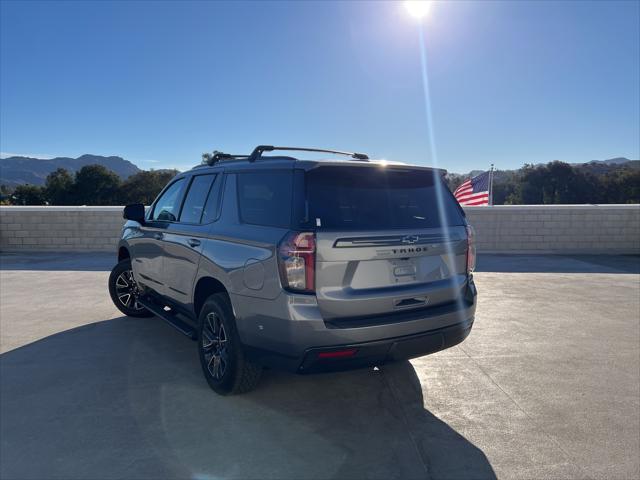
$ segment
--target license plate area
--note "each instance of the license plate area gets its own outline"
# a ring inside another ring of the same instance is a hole
[[[414,282],[417,280],[417,266],[415,261],[411,259],[395,259],[389,261],[391,277],[394,284]]]

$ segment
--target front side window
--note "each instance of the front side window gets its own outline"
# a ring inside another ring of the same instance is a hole
[[[245,223],[260,225],[282,227],[289,227],[291,222],[292,184],[292,171],[272,171],[266,172],[238,173],[237,177],[238,197],[241,220]]]
[[[194,176],[186,196],[180,215],[180,222],[189,223],[200,223],[202,218],[206,202],[213,182],[216,176],[215,174],[202,175]]]
[[[178,216],[184,183],[184,178],[180,178],[168,187],[156,202],[152,215],[151,220],[158,221],[176,221]]]

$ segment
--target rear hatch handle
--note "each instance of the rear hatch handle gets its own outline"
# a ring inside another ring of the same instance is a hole
[[[412,307],[421,306],[426,305],[428,300],[426,296],[419,296],[415,297],[398,299],[394,299],[394,308],[398,309]]]

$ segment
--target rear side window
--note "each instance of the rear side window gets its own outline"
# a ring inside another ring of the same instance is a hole
[[[331,229],[350,230],[374,230],[431,228],[449,225],[464,225],[464,219],[454,198],[436,171],[422,170],[406,170],[371,167],[321,167],[305,173],[306,195],[304,213],[301,217],[303,226]]]
[[[192,180],[184,202],[180,216],[180,222],[189,223],[200,223],[202,218],[206,202],[210,192],[211,188],[216,176],[215,174],[202,175],[194,176]]]
[[[237,174],[238,201],[241,220],[245,223],[260,225],[282,227],[289,227],[291,222],[292,180],[292,171],[271,171],[269,172],[261,172],[241,173]]]
[[[202,216],[201,223],[205,224],[213,222],[218,218],[221,196],[222,175],[218,174],[215,179],[211,188],[204,207],[204,211]]]

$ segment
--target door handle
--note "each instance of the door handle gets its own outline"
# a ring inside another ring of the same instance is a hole
[[[188,240],[188,244],[192,247],[196,247],[200,245],[201,243],[201,241],[197,239],[193,238],[191,238]]]
[[[158,240],[162,240],[164,236],[164,234],[160,232],[154,234],[154,238]]]

